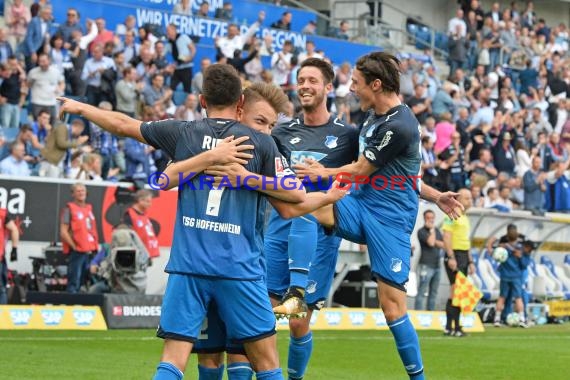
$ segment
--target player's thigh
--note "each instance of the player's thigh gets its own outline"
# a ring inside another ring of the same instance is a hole
[[[215,302],[210,302],[206,318],[204,319],[198,339],[195,343],[192,351],[193,353],[209,355],[219,353],[224,353],[227,339],[226,332],[226,328],[218,313],[218,309]]]
[[[360,203],[357,199],[350,195],[344,197],[333,205],[334,225],[333,231],[334,231],[336,235],[353,242],[361,244],[366,244],[366,238],[363,223],[362,216],[364,212]]]
[[[342,239],[337,236],[326,235],[323,228],[320,226],[317,249],[311,261],[308,278],[308,282],[306,290],[306,301],[312,309],[320,309],[322,303],[327,297],[331,287],[337,263],[339,247]]]
[[[279,368],[279,357],[277,347],[277,339],[276,335],[272,335],[255,340],[244,343],[247,354],[247,356],[251,363],[253,368],[256,372],[260,372]]]
[[[208,305],[211,299],[211,280],[180,274],[170,274],[168,280],[162,304],[160,322],[157,336],[167,339],[195,342],[200,332],[203,321],[206,316]]]
[[[522,285],[522,281],[518,280],[513,280],[510,285],[511,289],[511,295],[513,299],[522,298],[523,292]]]
[[[387,284],[391,285],[397,288],[404,289],[404,285],[408,280],[410,265],[411,250],[410,235],[397,228],[377,222],[374,218],[364,216],[364,225],[371,265],[371,269],[373,276]]]
[[[279,300],[284,295],[289,285],[288,246],[288,229],[287,234],[283,240],[283,236],[274,237],[266,236],[264,240],[264,252],[266,260],[266,266],[267,272],[266,276],[267,288],[270,295],[278,298]]]
[[[268,295],[266,286],[264,280],[249,281],[227,280],[217,280],[215,286],[215,299],[218,306],[220,318],[225,322],[227,335],[231,341],[241,343],[253,340],[261,339],[275,334],[275,325],[276,321]]]
[[[510,281],[501,279],[500,281],[499,288],[499,293],[500,297],[507,298],[509,294],[510,290]]]

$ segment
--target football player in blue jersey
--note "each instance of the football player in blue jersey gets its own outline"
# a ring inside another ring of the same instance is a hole
[[[220,318],[215,304],[211,304],[200,335],[193,348],[193,352],[198,354],[198,368],[200,380],[217,380],[223,376],[224,368],[224,351],[228,354],[228,362],[227,371],[229,380],[248,380],[252,378],[253,372],[242,344],[235,344],[227,340],[225,325]],[[285,112],[288,100],[282,89],[274,85],[261,82],[251,85],[243,91],[244,98],[243,107],[239,109],[236,116],[238,121],[258,131],[269,135],[277,120],[278,113]],[[184,173],[186,177],[193,168],[192,159],[189,159],[170,164],[166,169],[164,173],[166,177],[171,179],[166,189],[177,187],[181,178],[178,173]],[[223,150],[224,144],[233,144],[237,150],[246,145],[238,145],[234,144],[240,139],[228,140],[219,145],[213,150],[220,154],[232,154]]]
[[[289,321],[291,334],[288,357],[288,371],[289,379],[303,379],[312,351],[313,344],[310,320],[313,311],[321,308],[328,295],[334,276],[341,238],[337,236],[327,235],[313,216],[309,214],[289,220],[282,219],[275,210],[271,214],[264,236],[264,249],[267,261],[267,280],[268,288],[274,304],[279,303],[274,309],[275,315],[298,317]],[[322,167],[337,168],[356,161],[358,157],[358,130],[346,125],[327,111],[327,94],[331,92],[335,72],[330,64],[319,58],[310,58],[302,62],[297,73],[297,91],[303,112],[299,117],[275,128],[272,133],[280,151],[288,160],[293,168],[303,168],[308,159],[318,162]],[[331,177],[315,175],[303,178],[303,183],[308,192],[327,190],[333,181]]]
[[[342,167],[337,180],[354,184],[348,195],[332,205],[317,209],[321,194],[311,195],[304,203],[290,207],[277,201],[275,206],[282,215],[292,217],[305,214],[310,211],[326,227],[333,229],[337,235],[354,242],[368,245],[372,272],[377,281],[379,301],[391,331],[404,366],[410,378],[423,379],[423,366],[418,337],[407,314],[405,284],[408,279],[410,264],[410,238],[417,216],[420,191],[420,125],[408,107],[401,103],[399,96],[399,60],[390,54],[374,52],[359,58],[353,72],[351,90],[358,96],[362,110],[373,112],[363,124],[360,134],[360,155],[357,162]]]
[[[229,339],[243,343],[258,379],[282,379],[276,347],[275,319],[267,294],[261,244],[265,201],[260,192],[241,189],[211,188],[203,173],[193,176],[179,191],[178,208],[171,253],[166,271],[170,274],[163,302],[161,319],[157,335],[165,339],[163,354],[154,379],[181,379],[192,347],[198,335],[210,303],[215,302],[220,317],[225,323]],[[196,156],[197,174],[210,165],[228,163],[227,157],[198,154],[212,149],[218,143],[231,136],[248,137],[254,147],[253,156],[246,164],[247,170],[268,177],[281,177],[290,173],[287,164],[270,137],[255,131],[232,120],[241,104],[241,83],[234,69],[227,65],[213,65],[206,70],[204,77],[204,92],[201,96],[201,104],[207,108],[210,118],[200,122],[188,122],[171,120],[143,123],[116,112],[104,111],[69,99],[59,98],[62,103],[60,112],[80,115],[112,133],[133,138],[163,150],[176,161]],[[288,189],[268,189],[268,193],[285,201],[298,202],[304,201],[307,194],[291,179],[294,185]]]

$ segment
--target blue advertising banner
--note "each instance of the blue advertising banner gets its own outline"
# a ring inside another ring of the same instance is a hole
[[[128,15],[135,15],[138,27],[148,23],[160,25],[164,29],[168,24],[172,23],[178,26],[180,32],[192,36],[201,37],[199,47],[209,47],[203,52],[198,52],[194,61],[195,65],[199,66],[199,59],[204,56],[215,58],[214,40],[218,37],[226,36],[228,26],[230,22],[217,19],[209,19],[175,14],[171,12],[171,0],[125,0],[120,3],[102,0],[78,0],[73,3],[73,7],[81,13],[83,23],[87,18],[94,19],[100,17],[105,17],[107,29],[114,31],[117,25],[123,23]],[[354,63],[359,56],[381,48],[318,36],[308,36],[297,32],[272,29],[268,27],[272,20],[271,16],[267,14],[265,23],[257,34],[260,39],[268,34],[272,35],[274,48],[279,51],[286,40],[290,40],[297,47],[304,49],[307,39],[315,42],[317,49],[322,50],[336,65],[346,61]],[[63,22],[66,18],[66,11],[69,6],[68,0],[52,0],[55,22]],[[248,20],[255,21],[260,10],[268,9],[272,5],[245,1],[239,8],[251,7],[247,15]],[[246,32],[249,25],[241,23],[240,27],[242,35]],[[283,8],[272,6],[281,9],[281,13]]]

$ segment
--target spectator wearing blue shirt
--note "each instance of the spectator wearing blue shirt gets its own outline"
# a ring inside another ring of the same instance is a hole
[[[0,173],[2,174],[16,176],[30,176],[30,170],[27,163],[24,159],[25,155],[25,146],[21,142],[15,141],[10,147],[10,155],[1,161],[0,162]]]

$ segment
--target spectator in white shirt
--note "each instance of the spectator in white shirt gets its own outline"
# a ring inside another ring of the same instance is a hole
[[[467,28],[466,24],[464,20],[464,13],[462,9],[458,8],[456,12],[456,17],[453,18],[449,20],[448,27],[448,34],[452,35],[458,33],[460,37],[465,37],[466,35]],[[456,29],[459,25],[460,29]]]
[[[291,69],[291,62],[293,45],[291,41],[285,41],[283,45],[283,51],[274,53],[271,60],[271,64],[273,76],[273,81],[276,85],[281,86],[287,85],[289,76]]]
[[[232,24],[228,25],[228,31],[226,37],[217,38],[215,43],[225,57],[233,59],[235,50],[242,50],[245,44],[258,30],[265,18],[265,11],[260,11],[258,15],[258,20],[249,27],[245,35],[241,35],[237,24]]]

